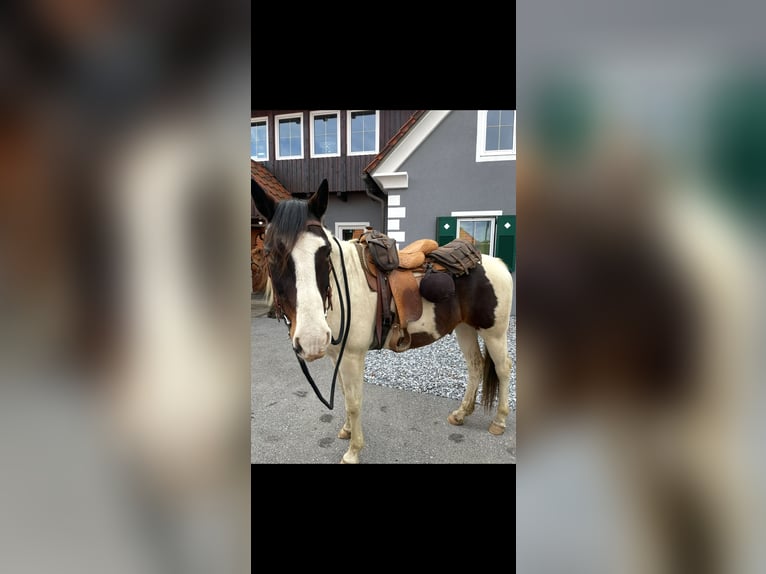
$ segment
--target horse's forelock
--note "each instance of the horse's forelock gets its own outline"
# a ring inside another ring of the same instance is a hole
[[[283,268],[287,265],[287,257],[294,247],[300,233],[305,230],[308,219],[308,209],[306,201],[296,200],[287,200],[279,203],[266,232],[264,245],[274,259],[279,261],[279,265]]]

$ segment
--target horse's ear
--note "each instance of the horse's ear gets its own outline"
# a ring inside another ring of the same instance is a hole
[[[329,188],[327,179],[325,178],[320,185],[318,190],[309,200],[308,204],[309,212],[315,216],[320,222],[327,209],[329,193]]]
[[[255,180],[251,178],[251,196],[255,203],[257,210],[270,222],[276,209],[277,202],[263,190],[259,184]]]

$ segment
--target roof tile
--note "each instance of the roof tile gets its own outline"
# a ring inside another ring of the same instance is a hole
[[[288,199],[292,199],[292,195],[289,192],[265,166],[262,162],[257,162],[251,159],[251,178],[255,181],[273,198],[278,201]],[[257,217],[257,212],[254,203],[251,197],[251,217]]]

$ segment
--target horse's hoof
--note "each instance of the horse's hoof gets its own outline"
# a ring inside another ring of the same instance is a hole
[[[505,430],[505,428],[494,422],[492,422],[489,428],[489,432],[494,435],[498,436],[503,434]]]
[[[464,425],[464,421],[462,420],[457,419],[454,415],[455,414],[450,414],[448,417],[448,422],[453,425],[458,426]]]
[[[354,460],[350,461],[346,460],[345,454],[344,456],[341,460],[340,463],[343,464],[358,464],[358,460],[352,461]]]
[[[350,439],[351,435],[351,432],[341,428],[337,435],[337,438],[341,439],[346,440]]]

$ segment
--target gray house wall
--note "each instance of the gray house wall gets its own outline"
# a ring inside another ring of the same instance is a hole
[[[477,211],[502,210],[503,215],[516,215],[516,161],[476,162],[477,111],[457,110],[448,115],[402,165],[398,170],[408,172],[408,188],[404,190],[392,190],[388,196],[400,195],[400,207],[406,208],[405,217],[400,219],[399,230],[406,232],[403,246],[421,238],[436,238],[436,217],[448,216],[454,211]],[[514,294],[513,315],[516,308],[515,294],[516,288],[514,271]]]
[[[383,218],[385,213],[384,209],[380,204],[363,193],[348,193],[348,201],[344,202],[339,199],[335,194],[331,194],[329,199],[328,206],[324,219],[324,225],[334,233],[335,231],[335,224],[339,222],[347,223],[352,222],[367,222],[376,229],[383,230],[385,221]]]
[[[504,215],[516,215],[516,161],[476,162],[477,111],[452,111],[402,165],[399,170],[408,172],[408,188],[404,190],[392,190],[388,195],[400,195],[400,207],[406,207],[406,217],[400,221],[400,230],[405,231],[405,245],[420,238],[435,238],[436,218],[440,216],[449,216],[452,211],[469,211],[502,210]]]

